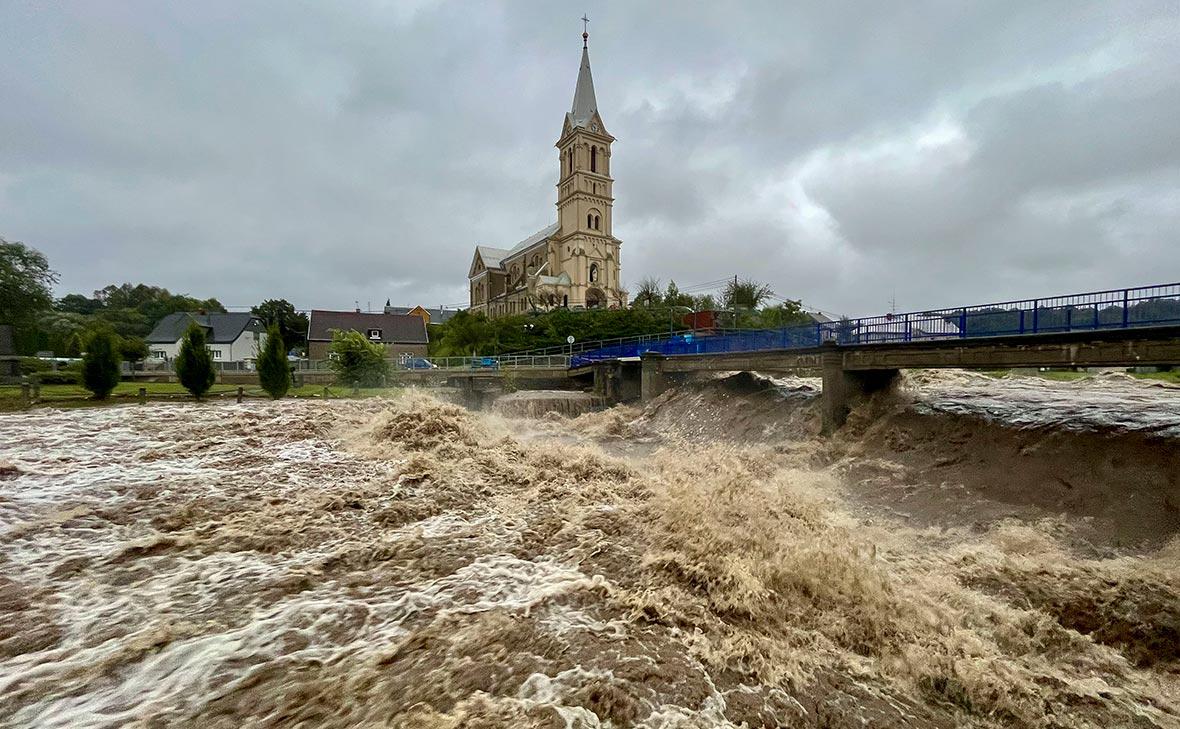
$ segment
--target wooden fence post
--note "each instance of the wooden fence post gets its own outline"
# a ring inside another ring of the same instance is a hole
[[[241,385],[237,389],[237,396],[236,400],[239,404],[243,402],[243,397],[244,389]]]
[[[140,404],[146,404],[147,400],[147,391],[145,387],[139,387],[138,390],[138,399]]]
[[[22,404],[27,407],[31,404],[30,399],[30,385],[27,379],[22,380],[21,387]]]

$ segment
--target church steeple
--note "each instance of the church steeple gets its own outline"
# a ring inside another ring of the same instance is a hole
[[[597,111],[597,107],[588,53],[588,49],[584,46],[577,82],[570,113],[571,125],[584,128],[588,126],[593,116]]]
[[[586,129],[605,134],[604,126],[598,112],[588,52],[588,32],[584,31],[582,35],[584,45],[574,96],[570,111],[566,118],[566,127],[564,133],[576,128]],[[589,20],[583,16],[584,24]]]

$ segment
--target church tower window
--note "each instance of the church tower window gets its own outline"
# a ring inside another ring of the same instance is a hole
[[[595,230],[601,230],[600,216],[596,215],[594,217],[594,226],[593,226]]]
[[[591,283],[598,283],[598,267],[596,263],[592,263],[589,270],[589,279]]]
[[[591,150],[590,164],[591,172],[597,172],[597,147],[592,145]]]

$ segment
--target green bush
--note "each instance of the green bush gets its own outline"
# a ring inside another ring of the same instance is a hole
[[[25,375],[49,371],[53,370],[53,362],[36,357],[22,357],[19,361],[20,374]]]
[[[291,385],[291,372],[280,330],[277,325],[272,324],[268,329],[265,344],[257,359],[257,366],[261,387],[274,399],[279,399],[285,396]]]
[[[36,374],[37,381],[44,385],[76,385],[81,383],[81,375],[78,371],[70,370],[60,370],[58,371],[49,371]]]
[[[84,387],[92,393],[94,398],[100,400],[105,400],[120,381],[120,364],[122,360],[120,352],[120,342],[116,342],[117,336],[105,331],[99,331],[92,336],[87,344],[86,351],[83,357],[82,380]]]
[[[359,331],[332,331],[331,355],[330,364],[339,384],[352,387],[375,387],[383,385],[390,371],[390,364],[385,355],[385,350],[382,345],[370,342]]]
[[[184,336],[175,363],[175,369],[182,385],[191,392],[199,401],[215,382],[216,376],[211,355],[207,347],[207,340],[204,330],[194,323],[189,327]]]

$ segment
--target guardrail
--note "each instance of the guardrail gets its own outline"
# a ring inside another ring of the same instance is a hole
[[[391,366],[394,371],[424,372],[444,370],[449,371],[473,371],[531,369],[568,369],[570,359],[568,355],[515,355],[448,357],[416,357],[392,361]],[[327,371],[331,369],[331,360],[302,360],[292,363],[295,372],[304,372]]]
[[[583,366],[597,361],[637,356],[648,351],[672,355],[740,352],[815,347],[827,342],[848,346],[882,343],[1029,335],[1063,332],[1180,325],[1180,282],[1146,287],[1123,289],[868,317],[772,330],[752,330],[704,336],[684,333],[650,342],[613,344],[577,354],[571,359],[571,367]]]

